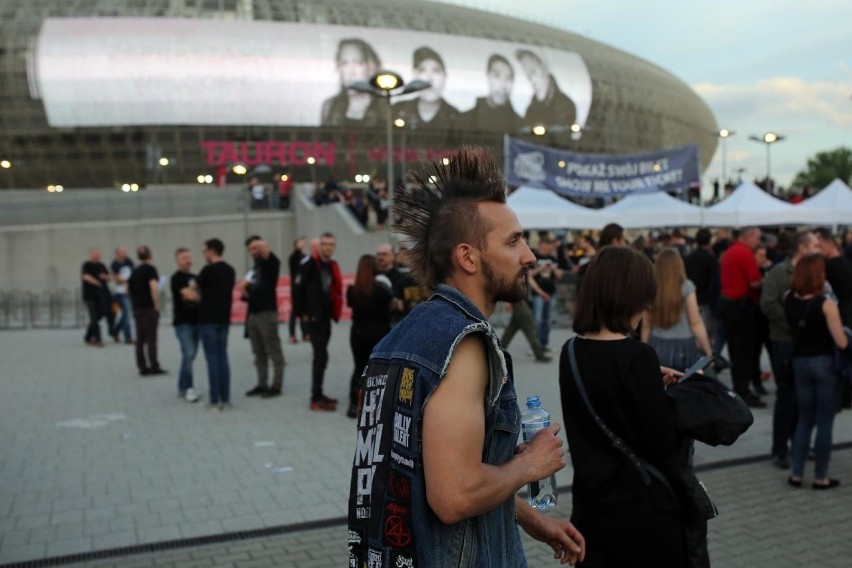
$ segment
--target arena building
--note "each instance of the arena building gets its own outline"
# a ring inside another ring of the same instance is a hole
[[[234,166],[258,167],[301,180],[352,179],[359,173],[382,177],[386,162],[387,101],[346,88],[383,68],[398,72],[406,82],[419,79],[430,81],[430,89],[391,100],[390,116],[401,126],[394,126],[394,162],[409,162],[439,157],[462,143],[487,145],[499,154],[506,134],[581,152],[614,154],[662,149],[696,142],[701,164],[706,167],[715,151],[717,123],[708,107],[685,83],[656,65],[577,34],[513,18],[462,7],[416,0],[44,0],[0,0],[0,124],[0,188],[26,188],[62,184],[65,188],[194,183],[202,178],[239,182]],[[537,139],[531,130],[543,124],[548,132]]]

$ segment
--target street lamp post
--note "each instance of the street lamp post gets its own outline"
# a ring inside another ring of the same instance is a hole
[[[386,123],[387,147],[387,185],[388,199],[392,201],[393,195],[394,176],[393,165],[393,122],[391,101],[392,97],[414,93],[432,87],[430,82],[415,79],[406,85],[401,76],[393,71],[383,70],[370,78],[369,82],[360,81],[350,84],[348,88],[356,91],[369,93],[386,99],[387,114]]]
[[[727,185],[726,151],[726,144],[727,138],[735,134],[735,132],[724,128],[718,131],[717,135],[721,140],[721,166],[722,172],[721,185],[724,189]]]
[[[771,180],[771,163],[770,148],[773,143],[780,142],[786,138],[774,132],[766,132],[762,137],[754,136],[749,136],[750,140],[762,143],[766,146],[766,191],[773,194],[775,193],[775,185]]]

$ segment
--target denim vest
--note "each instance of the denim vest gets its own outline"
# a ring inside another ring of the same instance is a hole
[[[497,335],[478,309],[457,289],[440,284],[430,299],[419,305],[375,347],[362,379],[356,446],[349,503],[349,566],[354,568],[451,567],[526,567],[515,516],[514,497],[485,514],[450,525],[443,524],[427,504],[423,465],[421,430],[423,411],[430,396],[446,372],[455,349],[466,336],[475,333],[482,335],[487,347],[489,374],[485,403],[485,433],[482,455],[483,464],[503,464],[514,455],[520,426],[520,418],[509,357],[502,349]]]

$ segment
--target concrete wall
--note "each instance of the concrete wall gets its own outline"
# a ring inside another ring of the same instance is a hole
[[[253,211],[240,214],[72,223],[58,223],[22,225],[0,227],[0,290],[23,289],[38,291],[56,288],[75,289],[80,286],[80,269],[91,247],[99,247],[106,265],[112,259],[114,247],[125,245],[135,259],[135,246],[145,244],[151,247],[155,264],[163,275],[174,272],[173,251],[180,246],[186,246],[194,252],[194,267],[198,270],[205,264],[201,253],[203,241],[214,236],[225,243],[224,259],[235,267],[239,277],[246,272],[250,264],[243,243],[247,235],[258,234],[266,239],[275,253],[284,261],[291,251],[293,241],[299,234],[312,238],[327,230],[335,234],[338,244],[336,257],[344,273],[354,273],[360,254],[374,253],[378,245],[389,240],[387,231],[365,231],[342,204],[315,207],[302,187],[296,193],[291,212],[271,212]]]

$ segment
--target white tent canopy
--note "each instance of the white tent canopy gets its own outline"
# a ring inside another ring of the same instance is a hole
[[[671,196],[667,193],[660,191],[655,192],[629,195],[621,200],[601,210],[601,215],[609,222],[617,223],[626,228],[641,228],[665,226],[701,226],[703,213],[701,208],[687,203]]]
[[[508,197],[507,202],[517,215],[523,229],[552,229],[557,228],[580,229],[601,229],[606,223],[599,210],[590,209],[573,203],[561,197],[549,189],[529,186],[521,186]]]
[[[852,189],[839,179],[835,179],[819,193],[795,206],[800,218],[800,223],[830,225],[846,224],[852,222]]]
[[[708,226],[728,226],[735,227],[798,224],[802,222],[799,218],[797,207],[771,196],[752,183],[743,183],[721,202],[705,210],[704,215],[704,224]]]

